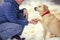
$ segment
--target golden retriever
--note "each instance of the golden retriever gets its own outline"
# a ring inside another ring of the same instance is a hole
[[[34,8],[34,10],[40,12],[38,13],[42,16],[42,20],[38,19],[42,24],[44,29],[44,35],[43,33],[44,40],[45,40],[47,32],[48,30],[50,33],[50,37],[59,37],[60,35],[60,14],[56,14],[56,15],[53,14],[49,11],[48,6],[47,6],[43,4],[40,5]]]

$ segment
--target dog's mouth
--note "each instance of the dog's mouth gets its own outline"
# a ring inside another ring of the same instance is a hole
[[[39,11],[41,8],[41,6],[37,6],[39,7],[34,7],[35,12],[36,11]]]

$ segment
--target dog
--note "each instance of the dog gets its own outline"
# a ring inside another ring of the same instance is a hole
[[[49,31],[50,33],[50,37],[49,35],[50,39],[52,37],[60,37],[60,14],[57,14],[55,15],[51,13],[47,5],[43,4],[40,5],[34,8],[34,10],[40,12],[38,13],[42,16],[42,20],[41,20],[37,18],[38,21],[42,23],[44,30],[43,39],[45,40],[47,32]]]

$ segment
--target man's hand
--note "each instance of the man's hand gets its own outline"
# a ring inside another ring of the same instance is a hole
[[[26,9],[23,10],[24,16],[26,16],[26,19],[28,19],[28,13]]]
[[[34,20],[29,21],[29,23],[36,24],[38,23],[38,20],[36,19],[32,19]]]

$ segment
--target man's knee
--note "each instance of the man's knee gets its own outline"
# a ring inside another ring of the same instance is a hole
[[[5,38],[6,36],[6,38],[11,37],[17,34],[21,34],[23,29],[21,25],[13,23],[5,23],[0,26],[4,28],[1,29],[3,29],[1,33],[0,34],[1,35],[3,35],[1,36]],[[3,32],[3,30],[4,30],[4,31]],[[8,36],[7,37],[7,35],[8,35]]]

